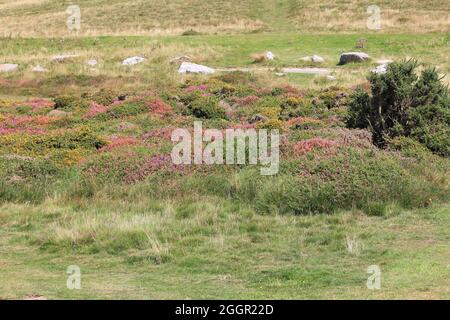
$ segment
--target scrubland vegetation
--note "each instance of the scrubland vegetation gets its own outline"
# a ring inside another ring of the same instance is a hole
[[[309,246],[335,246],[345,256],[345,237],[352,235],[352,225],[361,218],[367,224],[367,217],[376,216],[375,225],[407,215],[424,223],[428,221],[407,210],[427,210],[434,221],[448,218],[448,132],[448,93],[430,70],[424,70],[419,80],[396,70],[412,71],[412,62],[392,64],[389,74],[371,77],[372,86],[353,90],[338,86],[304,90],[287,85],[268,87],[261,84],[256,76],[237,72],[205,78],[191,78],[166,90],[131,93],[112,90],[93,90],[77,95],[56,96],[52,99],[2,102],[1,143],[1,186],[3,241],[13,241],[9,246],[33,246],[44,255],[75,255],[82,257],[97,255],[135,266],[149,265],[164,274],[167,267],[180,271],[221,274],[225,281],[244,281],[240,286],[257,286],[243,296],[252,297],[268,297],[279,276],[295,287],[295,279],[304,279],[306,287],[334,283],[329,269],[300,271],[294,266],[272,266],[253,280],[235,270],[233,254],[237,260],[248,259],[249,267],[256,267],[257,250],[251,249],[251,257],[243,257],[254,243],[262,250],[272,251],[283,261],[283,253],[268,247],[278,228],[289,238],[289,231],[282,229],[292,222],[302,230],[297,241]],[[170,139],[172,129],[180,127],[191,128],[195,119],[201,119],[207,128],[278,128],[282,133],[280,173],[273,177],[260,176],[258,166],[173,165],[170,156],[173,144]],[[369,126],[362,120],[380,121],[383,117],[372,111],[370,101],[376,98],[378,82],[394,98],[403,99],[402,91],[390,82],[393,76],[416,88],[436,87],[421,95],[421,103],[405,113],[424,122],[414,130],[428,130],[430,139],[422,141],[426,135],[407,135],[399,131],[393,137],[391,127],[379,132],[384,127]],[[211,260],[188,254],[185,249],[218,253],[224,245],[230,257],[220,259],[224,269]],[[348,221],[338,228],[336,237],[313,231],[333,216],[336,221]],[[282,241],[278,233],[275,238],[283,250],[293,250],[285,259],[299,259],[295,249]],[[298,296],[282,284],[279,297]],[[86,297],[115,295],[95,288]],[[442,116],[428,117],[430,108],[440,108]],[[376,146],[372,137],[386,137],[382,145]],[[71,296],[48,288],[45,294]],[[167,297],[184,297],[178,292],[167,293]],[[133,292],[134,297],[149,297],[143,292]],[[257,282],[269,291],[259,293]],[[300,296],[315,296],[299,292]]]
[[[83,1],[83,27],[77,35],[61,28],[67,16],[61,13],[68,4],[39,1],[0,2],[0,46],[0,60],[19,63],[18,71],[0,75],[0,298],[178,299],[213,298],[287,299],[300,298],[357,298],[362,299],[411,298],[449,299],[450,223],[449,188],[450,118],[448,36],[448,8],[440,1],[386,1],[382,34],[363,33],[366,1],[336,2],[326,5],[301,1],[191,1],[189,7],[182,1],[170,1],[159,7],[151,1]],[[200,119],[204,128],[278,129],[281,133],[279,174],[262,177],[259,165],[174,165],[171,158],[173,129],[191,128]],[[249,72],[218,72],[211,76],[179,75],[170,60],[179,54],[187,54],[196,62],[218,68],[247,67]],[[324,75],[276,74],[283,66],[316,67],[300,58],[317,53],[325,58],[320,67],[330,69],[335,81],[329,81]],[[372,59],[367,62],[337,66],[340,52],[353,51],[361,39]],[[78,265],[82,273],[82,290],[66,288],[67,266]],[[378,265],[383,275],[380,291],[366,288],[369,265]],[[386,74],[370,74],[378,59],[393,59]],[[124,57],[140,54],[146,61],[132,67],[120,65]],[[275,55],[275,60],[255,62],[254,55],[270,49]],[[68,52],[75,56],[62,62],[51,62],[51,56]],[[42,73],[30,72],[38,63],[49,70]],[[85,65],[88,59],[98,59],[97,67]]]

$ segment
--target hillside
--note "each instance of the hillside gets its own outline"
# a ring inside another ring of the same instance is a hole
[[[41,37],[84,35],[147,35],[178,34],[191,29],[203,33],[235,33],[292,31],[314,33],[339,33],[367,31],[366,23],[368,15],[367,8],[373,1],[363,0],[318,2],[302,0],[213,0],[209,1],[195,0],[175,0],[165,1],[143,0],[138,1],[124,0],[84,0],[73,3],[69,1],[41,0],[1,0],[0,5],[0,35],[6,36]],[[445,1],[434,0],[420,1],[388,0],[376,3],[380,6],[382,17],[382,32],[449,32],[450,7]],[[64,26],[69,15],[65,12],[68,6],[73,4],[80,5],[82,21],[80,32],[71,32]]]
[[[226,0],[95,0],[64,1],[46,0],[0,0],[0,299],[448,299],[450,295],[450,65],[450,9],[446,1],[380,0],[382,30],[369,30],[366,25],[370,1]],[[71,31],[66,27],[68,5],[80,5],[82,29]],[[74,270],[80,270],[79,287],[70,286]],[[380,287],[371,286],[372,275],[379,277]]]

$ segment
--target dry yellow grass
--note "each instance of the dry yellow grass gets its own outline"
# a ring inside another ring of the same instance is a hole
[[[2,0],[0,4],[0,36],[48,37],[113,35],[166,35],[179,34],[190,29],[203,33],[237,33],[264,30],[275,31],[286,30],[304,32],[350,32],[367,31],[367,8],[373,1],[362,0],[315,2],[300,0],[248,0],[244,1],[232,0],[216,0],[210,1],[192,0],[188,1],[182,0],[163,1],[145,0],[136,1],[100,0],[87,0],[80,3],[81,15],[81,30],[71,31],[65,26],[69,15],[65,9],[74,3],[67,1],[43,0]],[[413,0],[407,2],[400,0],[386,0],[377,3],[381,10],[381,32],[410,32],[419,33],[435,31],[444,32],[450,31],[450,9],[446,1],[429,0],[425,1]]]
[[[298,0],[289,1],[290,9],[288,15],[288,20],[297,28],[305,30],[317,30],[321,31],[326,30],[336,32],[359,31],[367,31],[367,19],[371,15],[367,13],[367,8],[371,5],[376,5],[380,8],[381,20],[381,32],[409,32],[418,33],[435,31],[436,32],[448,32],[450,29],[450,6],[444,1],[429,0],[425,1],[413,0],[406,1],[388,0],[375,2],[364,0],[338,1],[328,1],[326,4],[319,1],[314,2]]]

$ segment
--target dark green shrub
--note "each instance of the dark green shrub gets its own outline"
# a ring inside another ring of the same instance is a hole
[[[372,131],[374,143],[379,146],[385,146],[387,140],[400,136],[412,137],[421,142],[434,152],[448,156],[450,149],[450,132],[449,128],[450,120],[448,90],[441,81],[436,69],[428,68],[422,71],[419,77],[415,74],[419,63],[415,61],[411,60],[390,64],[385,74],[372,74],[369,78],[371,86],[371,96],[360,89],[351,96],[347,121],[347,125],[352,128],[368,128]]]
[[[432,153],[426,147],[419,142],[411,138],[405,137],[397,137],[388,141],[388,149],[398,151],[402,154],[408,157],[419,159],[423,159],[429,156]]]
[[[53,109],[57,109],[67,111],[75,111],[79,109],[86,109],[89,105],[89,103],[83,99],[82,98],[78,98],[74,96],[59,96],[53,99],[53,100],[55,104]]]
[[[107,112],[96,116],[99,118],[113,119],[117,118],[117,119],[130,116],[134,116],[140,114],[145,113],[149,111],[149,107],[145,103],[141,101],[135,102],[127,102],[121,105],[117,105],[109,108]]]
[[[370,95],[361,88],[358,88],[350,97],[348,117],[347,120],[347,125],[352,128],[365,128],[369,127],[369,123],[370,119],[369,115],[371,111],[370,104]]]
[[[278,176],[270,177],[260,177],[257,171],[242,171],[236,187],[236,197],[249,202],[259,213],[282,213],[305,214],[328,213],[355,208],[366,210],[371,214],[382,212],[382,208],[395,203],[406,208],[427,206],[432,201],[440,201],[449,196],[444,181],[436,181],[418,173],[422,171],[413,166],[428,166],[431,164],[412,164],[410,169],[407,160],[402,161],[397,155],[383,152],[354,149],[342,149],[339,154],[329,157],[325,156],[311,157],[306,156],[290,164],[285,163],[282,167]]]
[[[432,151],[443,156],[450,156],[450,100],[446,99],[431,105],[427,105],[419,106],[410,112],[408,119],[409,123],[409,130],[408,134],[413,138],[419,141]]]
[[[111,104],[117,99],[118,95],[115,91],[111,89],[106,89],[104,88],[102,89],[91,96],[91,99],[96,102],[102,105],[107,106]]]
[[[216,97],[212,96],[208,96],[206,97],[202,96],[192,102],[188,107],[191,114],[198,118],[212,119],[219,118],[226,119],[226,112],[224,108],[219,105],[219,101]]]

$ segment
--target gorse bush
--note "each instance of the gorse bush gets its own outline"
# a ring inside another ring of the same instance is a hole
[[[374,143],[379,146],[386,146],[386,140],[401,136],[411,137],[421,142],[432,151],[445,156],[450,155],[450,100],[448,94],[448,89],[442,82],[436,69],[432,68],[426,68],[417,76],[418,63],[413,60],[389,64],[386,74],[372,74],[369,78],[371,86],[371,94],[365,92],[361,89],[357,90],[350,98],[347,125],[352,128],[371,128]]]
[[[54,109],[62,110],[67,111],[74,111],[86,109],[89,105],[88,101],[82,98],[79,98],[71,96],[59,96],[53,99],[54,103]]]
[[[219,105],[219,101],[216,97],[212,96],[200,96],[191,103],[188,108],[192,115],[198,118],[213,119],[221,118],[224,119],[226,118],[226,112],[224,108]]]
[[[49,134],[41,135],[32,135],[21,133],[6,135],[0,135],[0,152],[7,154],[14,154],[26,156],[43,156],[60,149],[76,149],[81,148],[91,150],[99,149],[106,145],[106,141],[101,138],[94,133],[88,127],[83,126],[62,131],[56,131]]]

